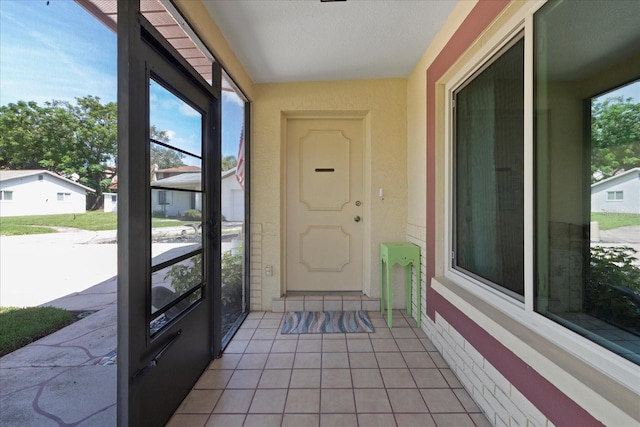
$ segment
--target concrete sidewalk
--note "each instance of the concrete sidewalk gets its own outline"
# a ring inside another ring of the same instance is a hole
[[[0,358],[0,426],[31,426],[35,427],[58,426],[116,426],[116,371],[115,358],[117,342],[117,249],[115,231],[95,232],[70,229],[54,234],[3,237],[0,249],[2,258],[2,300],[24,302],[5,305],[39,306],[48,295],[68,294],[41,304],[88,314],[84,318],[52,334]],[[159,255],[182,244],[154,244],[154,255]],[[154,230],[154,235],[180,235],[183,227]],[[87,288],[87,282],[98,284]],[[60,269],[66,269],[65,274],[58,274]],[[58,270],[49,270],[57,265]]]
[[[37,286],[54,287],[57,293],[62,292],[57,283],[53,284],[54,273],[42,283],[34,282],[33,275],[42,274],[41,267],[22,260],[25,265],[19,271],[15,268],[4,270],[18,254],[28,254],[27,259],[37,259],[33,253],[45,253],[66,264],[79,257],[81,252],[89,253],[97,247],[106,247],[112,252],[106,262],[112,274],[94,286],[42,304],[87,313],[86,317],[52,334],[0,358],[0,426],[40,427],[53,426],[103,427],[116,425],[116,392],[117,292],[115,231],[105,232],[70,231],[48,235],[3,237],[1,246],[3,287],[26,282],[30,288],[24,292],[36,292]],[[153,245],[153,257],[167,256],[167,252],[185,245],[184,243],[158,243]],[[71,285],[83,289],[82,283],[96,283],[95,274],[82,269],[75,280],[67,280]],[[179,236],[185,227],[153,229],[154,237]],[[223,250],[231,249],[231,243],[224,242]],[[11,277],[14,282],[4,282]],[[25,275],[32,278],[25,281]]]
[[[117,253],[116,230],[102,231],[91,231],[68,228],[59,228],[59,233],[11,236],[0,236],[0,304],[5,307],[10,306],[20,307],[41,305],[50,302],[60,296],[80,292],[91,286],[108,280],[117,274]],[[194,232],[183,226],[152,229],[153,236],[160,239],[181,236],[185,231],[190,235]],[[153,257],[167,250],[182,245],[179,243],[153,243]]]
[[[116,366],[113,359],[116,350],[117,332],[116,278],[114,277],[84,291],[61,298],[46,304],[74,310],[100,310],[52,334],[0,358],[0,426],[32,426],[36,427],[57,426],[116,426]]]

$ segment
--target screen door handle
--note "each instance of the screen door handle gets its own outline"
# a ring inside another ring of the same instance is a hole
[[[173,345],[182,334],[181,328],[166,344],[162,346],[162,347],[150,362],[144,367],[136,372],[133,376],[133,382],[139,382],[140,378],[147,374],[150,369],[158,365],[160,360],[168,349]]]

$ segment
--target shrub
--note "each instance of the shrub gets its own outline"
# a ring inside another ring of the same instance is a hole
[[[625,329],[640,331],[640,269],[634,265],[636,250],[629,247],[611,247],[593,246],[591,250],[591,259],[589,280],[586,287],[585,297],[586,311],[603,320]]]
[[[228,311],[225,309],[235,310],[236,306],[242,308],[243,274],[243,263],[242,248],[239,248],[237,255],[232,251],[223,252],[221,263],[222,299],[223,310]],[[171,285],[177,295],[181,295],[202,282],[202,256],[198,255],[193,258],[193,262],[189,263],[185,262],[173,265],[165,275],[165,279],[171,279]]]
[[[186,220],[190,221],[201,220],[202,216],[202,214],[200,210],[194,209],[189,209],[191,210],[186,210],[183,214],[183,218]]]
[[[223,306],[241,306],[243,274],[242,252],[240,249],[237,254],[232,253],[235,251],[228,251],[223,254],[221,266],[222,284],[222,300]]]
[[[178,296],[185,293],[202,282],[202,255],[197,255],[192,258],[193,262],[186,261],[173,265],[169,270],[165,276],[165,279],[171,279],[171,285]]]

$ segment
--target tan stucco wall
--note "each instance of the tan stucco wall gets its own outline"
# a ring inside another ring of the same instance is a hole
[[[283,269],[284,232],[283,225],[284,176],[285,162],[283,147],[283,117],[287,114],[307,113],[312,114],[321,112],[341,114],[350,112],[364,114],[367,128],[365,139],[365,178],[370,177],[365,183],[365,205],[369,211],[365,220],[369,236],[365,240],[364,293],[370,296],[379,296],[379,242],[404,239],[406,231],[407,206],[406,143],[406,79],[382,79],[371,80],[266,84],[255,85],[252,114],[252,158],[251,195],[252,223],[260,224],[263,231],[262,240],[262,266],[273,265],[273,276],[263,276],[262,299],[262,309],[270,309],[272,298],[281,296],[286,289],[285,276]],[[385,191],[384,201],[378,198],[378,190],[381,186]]]

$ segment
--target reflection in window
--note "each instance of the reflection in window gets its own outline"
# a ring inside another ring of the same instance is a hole
[[[640,363],[640,264],[637,251],[640,247],[631,237],[630,230],[640,229],[640,210],[628,203],[630,194],[640,194],[640,182],[636,168],[640,167],[640,86],[636,59],[640,53],[640,27],[636,22],[640,12],[640,2],[592,2],[550,1],[534,15],[536,140],[537,266],[536,311],[635,363]]]

